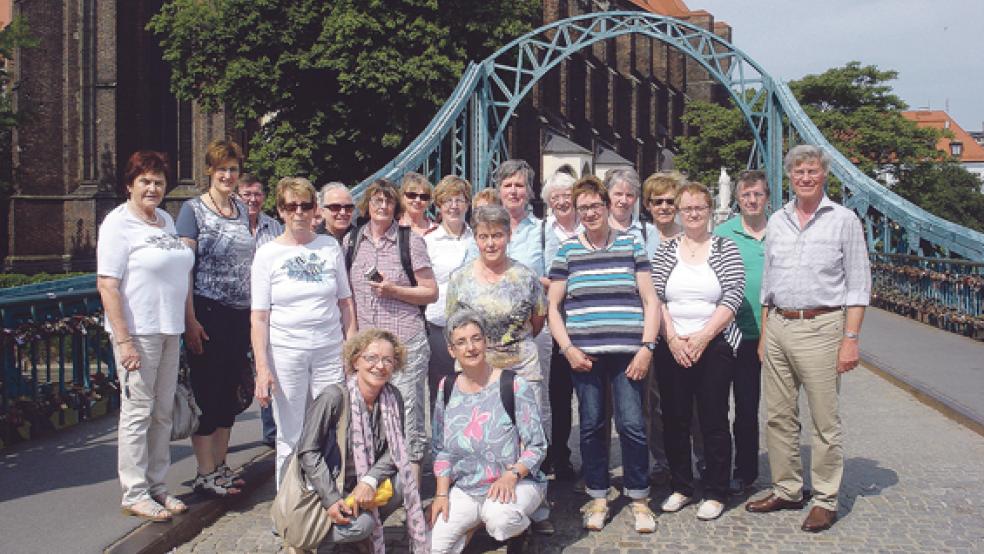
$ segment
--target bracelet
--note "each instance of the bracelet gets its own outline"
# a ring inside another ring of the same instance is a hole
[[[565,355],[568,350],[574,346],[572,342],[566,346],[559,349],[559,353],[563,355]]]
[[[133,341],[132,337],[128,337],[127,339],[116,341],[116,342],[117,345],[121,345],[127,343],[129,343]]]
[[[436,498],[447,498],[449,495],[447,493],[443,494],[439,494],[435,493],[434,496]]]

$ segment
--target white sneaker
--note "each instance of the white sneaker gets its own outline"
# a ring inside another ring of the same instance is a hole
[[[707,521],[717,519],[723,512],[724,508],[724,504],[718,501],[709,499],[703,501],[700,505],[697,512],[697,517],[698,519]]]
[[[676,492],[668,497],[661,506],[662,512],[676,512],[692,502],[692,498]]]

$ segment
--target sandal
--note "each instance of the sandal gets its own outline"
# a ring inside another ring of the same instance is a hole
[[[582,516],[582,521],[584,529],[591,531],[601,531],[605,525],[609,510],[606,498],[599,498],[593,500],[581,508]]]
[[[224,478],[230,483],[232,487],[241,488],[245,487],[246,481],[241,478],[223,461],[216,469],[220,474]]]
[[[636,532],[642,534],[647,534],[655,532],[656,528],[656,517],[654,513],[649,507],[645,499],[631,502],[631,505],[634,516],[634,524]]]
[[[124,505],[120,508],[124,514],[136,516],[155,522],[165,522],[170,521],[172,516],[170,512],[158,503],[150,498],[130,505]]]
[[[198,474],[193,484],[193,490],[198,493],[207,496],[218,498],[222,498],[239,494],[240,490],[232,485],[216,470],[206,475]]]
[[[188,510],[188,506],[178,498],[166,493],[156,495],[152,495],[152,499],[165,508],[169,512],[172,514],[180,514],[185,512]]]

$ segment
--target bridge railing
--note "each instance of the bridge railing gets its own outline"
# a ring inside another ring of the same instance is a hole
[[[9,445],[106,412],[118,406],[116,375],[111,345],[102,325],[102,307],[95,285],[95,277],[91,275],[64,281],[6,289],[0,293],[0,311],[2,364],[0,374],[0,445]]]
[[[935,326],[984,341],[984,263],[961,260],[930,258],[909,255],[876,253],[871,255],[873,287],[873,304],[880,307]]]

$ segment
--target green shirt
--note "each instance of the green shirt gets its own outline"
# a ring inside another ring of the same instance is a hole
[[[761,241],[748,234],[743,228],[740,214],[715,227],[713,234],[732,239],[737,245],[745,267],[746,277],[744,292],[744,300],[736,316],[736,322],[742,333],[742,340],[756,340],[760,337],[761,321],[761,312],[760,293],[764,260],[764,236]]]

